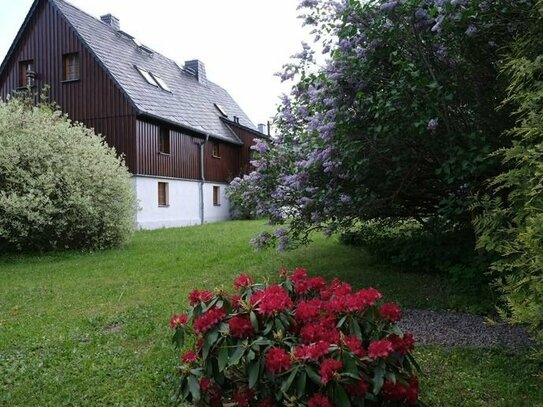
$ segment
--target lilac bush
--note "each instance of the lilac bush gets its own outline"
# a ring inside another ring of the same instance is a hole
[[[278,136],[268,143],[262,142],[255,146],[254,172],[233,182],[229,194],[235,204],[256,216],[268,217],[272,224],[282,227],[274,233],[266,233],[252,240],[256,246],[276,244],[284,248],[307,242],[313,230],[322,230],[329,234],[352,229],[363,219],[390,218],[412,218],[423,224],[429,219],[438,218],[449,228],[471,228],[472,215],[469,210],[473,197],[486,188],[484,181],[499,171],[500,162],[488,154],[506,145],[508,141],[498,136],[513,125],[509,111],[496,109],[506,89],[497,74],[502,55],[520,30],[533,2],[527,0],[403,0],[362,2],[349,0],[302,0],[298,6],[304,25],[311,26],[316,45],[303,44],[302,50],[285,66],[280,78],[293,81],[291,93],[283,96],[276,121]],[[322,52],[326,61],[322,64],[316,52]]]

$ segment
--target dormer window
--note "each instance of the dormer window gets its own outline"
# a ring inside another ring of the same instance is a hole
[[[34,74],[33,70],[34,68],[34,64],[33,60],[27,60],[19,63],[19,87],[24,88],[22,87],[32,86],[34,85],[33,80]]]
[[[162,79],[157,75],[153,73],[151,73],[152,76],[154,80],[158,83],[159,87],[166,91],[170,92],[170,90],[166,83],[165,83],[163,79]]]
[[[63,81],[75,81],[80,79],[80,68],[79,53],[71,53],[63,55]]]

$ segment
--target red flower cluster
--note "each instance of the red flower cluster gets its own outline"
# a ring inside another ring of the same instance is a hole
[[[234,288],[236,289],[245,288],[253,284],[254,284],[254,280],[249,276],[245,274],[240,274],[234,281]]]
[[[173,315],[170,320],[170,327],[171,329],[175,329],[178,327],[184,326],[187,322],[189,317],[185,314],[180,314],[182,315]]]
[[[281,348],[271,347],[266,354],[266,368],[270,373],[275,374],[283,372],[289,369],[292,365],[292,361],[290,355],[283,349]]]
[[[394,350],[392,343],[388,340],[379,340],[371,343],[368,347],[368,355],[373,359],[377,359],[383,357],[388,357]]]
[[[199,303],[204,303],[209,301],[213,298],[213,294],[210,292],[206,290],[198,291],[200,290],[193,290],[189,295],[189,302],[191,306],[193,306]]]
[[[363,346],[362,340],[358,338],[355,336],[345,336],[343,339],[344,343],[345,343],[352,353],[359,357],[362,357],[366,355],[366,352]]]
[[[297,322],[307,322],[312,321],[316,319],[320,316],[321,312],[322,302],[320,299],[315,298],[308,301],[301,301],[297,304],[295,314],[295,318]]]
[[[340,336],[340,332],[336,325],[337,322],[335,317],[331,315],[327,316],[324,316],[313,322],[303,326],[300,331],[300,336],[303,343],[308,344],[315,342],[322,341],[334,344],[339,343]]]
[[[237,388],[233,395],[233,399],[237,404],[238,407],[249,407],[251,402],[254,398],[254,392],[250,389],[246,387],[242,387],[244,388]]]
[[[395,352],[399,353],[401,355],[405,355],[414,348],[415,342],[413,335],[410,333],[405,333],[402,338],[396,335],[390,335],[387,339],[391,342]]]
[[[401,311],[400,307],[393,303],[384,303],[379,309],[379,315],[384,319],[386,319],[392,322],[396,322],[400,320],[402,312]]]
[[[224,308],[218,308],[215,306],[213,306],[205,313],[194,321],[194,330],[197,334],[209,331],[211,329],[221,321],[225,316],[225,312]]]
[[[253,336],[255,334],[254,329],[251,323],[249,315],[236,315],[228,321],[230,333],[233,337],[238,338],[244,338]]]
[[[327,354],[331,345],[327,342],[323,341],[318,342],[307,345],[300,345],[294,349],[294,354],[297,359],[304,360],[311,360],[316,361]]]
[[[332,359],[327,359],[322,362],[319,372],[321,377],[321,382],[325,385],[336,376],[337,372],[342,368],[343,362]]]
[[[336,278],[331,282],[330,287],[321,289],[320,293],[322,300],[329,300],[334,296],[338,297],[342,297],[352,293],[352,288],[350,284],[343,282]]]
[[[191,350],[184,352],[181,358],[184,363],[192,364],[193,363],[198,359],[198,356],[196,352]]]
[[[355,383],[346,385],[346,390],[349,395],[357,397],[363,397],[367,392],[369,388],[369,383],[363,380],[360,380]]]
[[[276,285],[272,285],[263,291],[260,291],[252,295],[251,302],[253,305],[257,305],[257,310],[260,315],[271,316],[278,313],[292,308],[293,303],[287,292],[280,286]]]
[[[315,393],[309,400],[308,407],[333,407],[332,403],[329,400],[326,396],[318,393]]]
[[[411,376],[408,381],[407,385],[402,384],[398,381],[395,383],[389,380],[385,380],[382,388],[381,393],[384,399],[391,402],[402,402],[411,405],[413,405],[417,403],[419,392],[419,385],[418,380],[415,376]]]

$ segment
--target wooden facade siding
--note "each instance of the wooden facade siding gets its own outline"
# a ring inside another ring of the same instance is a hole
[[[60,14],[49,2],[43,1],[39,6],[0,78],[0,97],[4,99],[20,86],[19,65],[20,61],[33,60],[33,69],[36,73],[35,89],[38,93],[46,85],[50,87],[48,95],[50,101],[59,104],[72,120],[81,122],[104,136],[109,144],[125,155],[127,164],[133,173],[136,169],[136,156],[135,139],[136,113],[124,95],[117,87],[86,47],[81,42],[77,35]],[[80,80],[63,82],[63,55],[77,52],[79,56]]]
[[[194,137],[184,134],[179,131],[166,126],[169,130],[170,134],[170,154],[163,154],[159,152],[159,143],[161,128],[163,126],[145,121],[141,120],[137,120],[136,131],[137,155],[137,164],[138,174],[160,176],[173,178],[194,179],[200,179],[200,156],[198,142],[204,141],[203,139]]]

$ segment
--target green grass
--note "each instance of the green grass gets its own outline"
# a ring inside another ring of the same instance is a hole
[[[195,288],[231,287],[231,280],[240,272],[273,279],[280,267],[305,266],[314,274],[347,279],[356,286],[373,286],[381,290],[387,298],[407,307],[442,309],[446,308],[477,309],[483,306],[478,298],[452,291],[449,284],[438,276],[404,274],[373,264],[365,252],[357,248],[340,245],[336,240],[319,237],[309,246],[284,254],[271,250],[254,252],[247,242],[265,226],[263,221],[221,223],[191,228],[138,232],[130,245],[123,249],[87,254],[68,252],[57,254],[0,256],[0,406],[28,406],[84,405],[139,406],[168,405],[175,378],[173,369],[177,355],[170,342],[169,316],[185,307],[188,292]],[[428,374],[422,382],[424,396],[431,405],[499,406],[543,404],[543,389],[534,377],[536,366],[523,355],[509,355],[504,352],[462,349],[451,351],[436,347],[422,347],[416,352],[423,368]]]

